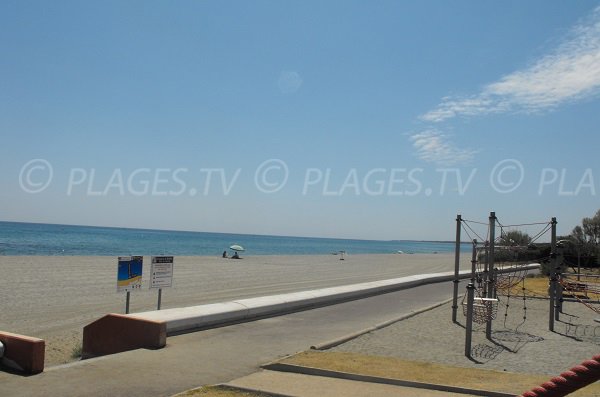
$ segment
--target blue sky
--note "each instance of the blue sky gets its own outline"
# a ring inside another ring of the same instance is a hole
[[[0,5],[0,112],[1,220],[263,234],[388,239],[453,239],[455,214],[482,221],[494,210],[504,224],[529,223],[558,218],[558,233],[566,233],[600,208],[600,135],[600,1],[563,1],[491,2],[469,1],[307,1],[155,1],[57,2],[3,1]]]

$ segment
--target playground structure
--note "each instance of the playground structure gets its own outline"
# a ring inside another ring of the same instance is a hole
[[[549,270],[548,281],[548,296],[540,296],[549,301],[548,328],[553,333],[555,321],[559,321],[563,313],[563,301],[580,303],[600,315],[600,274],[582,274],[579,265],[576,273],[567,273],[563,271],[568,267],[577,268],[565,260],[562,249],[564,240],[557,241],[556,232],[557,221],[554,217],[548,222],[543,222],[515,225],[504,225],[499,222],[495,212],[491,212],[488,223],[465,220],[457,214],[454,291],[452,310],[452,321],[457,324],[459,271],[461,232],[464,231],[472,241],[471,276],[461,303],[463,314],[466,318],[465,355],[470,358],[472,353],[471,340],[474,324],[485,324],[485,337],[491,341],[492,329],[492,322],[497,319],[500,303],[504,308],[504,326],[507,327],[507,320],[511,299],[517,298],[522,300],[522,322],[516,326],[514,332],[527,321],[527,303],[528,295],[525,285],[525,279],[533,266],[532,261],[546,264]],[[507,229],[521,226],[533,226],[540,229],[525,245],[512,241],[508,237]],[[538,250],[533,244],[550,231],[550,244],[545,243],[546,249]],[[477,233],[476,227],[486,227],[486,233]],[[497,229],[501,231],[496,238]],[[564,323],[569,326],[570,320]]]
[[[553,332],[554,320],[558,320],[559,313],[562,309],[562,290],[560,281],[560,269],[557,252],[556,233],[556,218],[552,218],[549,222],[543,222],[513,225],[502,225],[496,216],[495,212],[491,212],[487,223],[466,220],[457,214],[454,289],[452,311],[452,322],[457,323],[460,250],[461,232],[465,232],[472,242],[471,277],[461,304],[466,321],[465,356],[470,358],[472,353],[471,341],[474,323],[485,324],[487,338],[491,340],[492,322],[498,317],[499,296],[505,298],[504,322],[505,326],[511,298],[518,294],[513,291],[521,284],[520,293],[523,304],[523,321],[517,328],[524,324],[527,318],[527,297],[525,291],[524,281],[532,266],[540,266],[531,262],[532,258],[538,261],[549,261],[553,270],[550,279],[550,304],[549,327]],[[505,230],[521,226],[532,226],[541,228],[525,246],[509,239]],[[538,257],[534,258],[528,253],[533,244],[549,232],[551,233],[549,254],[543,258]],[[486,233],[477,233],[474,226],[486,226]],[[500,231],[498,238],[495,233],[499,227]]]
[[[459,270],[461,233],[463,229],[472,241],[471,276],[461,303],[466,320],[465,329],[465,356],[471,359],[473,352],[471,344],[473,329],[473,323],[485,325],[486,338],[491,340],[492,321],[498,317],[499,297],[505,298],[504,326],[505,326],[511,299],[514,295],[520,295],[523,302],[523,320],[513,332],[518,333],[518,329],[527,320],[527,297],[525,285],[525,279],[531,267],[526,263],[533,258],[526,252],[531,248],[531,244],[550,231],[550,250],[535,258],[539,262],[546,262],[549,266],[548,299],[549,303],[548,324],[549,331],[554,332],[554,322],[559,321],[564,301],[579,302],[600,315],[600,275],[581,274],[581,269],[578,262],[576,274],[563,272],[567,267],[576,268],[565,260],[562,250],[562,241],[557,241],[556,232],[557,218],[552,218],[550,222],[524,225],[538,225],[542,228],[525,247],[507,238],[503,231],[508,227],[521,225],[502,225],[491,211],[488,223],[468,221],[457,215],[454,289],[452,317],[453,322],[457,323]],[[600,379],[600,356],[597,355],[565,372],[521,395],[523,397],[537,397],[564,396]],[[487,232],[478,234],[469,223],[487,227]],[[496,239],[496,229],[499,225],[500,237]],[[592,331],[595,339],[598,326]],[[571,322],[564,322],[569,327]]]

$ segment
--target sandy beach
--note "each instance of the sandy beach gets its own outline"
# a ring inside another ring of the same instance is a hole
[[[46,367],[72,361],[72,352],[81,342],[83,326],[108,313],[125,313],[125,294],[116,292],[117,257],[0,256],[0,270],[3,281],[0,296],[2,303],[1,330],[38,337],[46,340]],[[225,259],[218,257],[175,257],[173,288],[163,289],[162,308],[180,307],[233,300],[239,298],[262,296],[401,277],[406,275],[450,271],[454,269],[454,254],[385,254],[379,255],[347,255],[343,261],[336,255],[248,256],[240,260]],[[143,290],[131,293],[130,313],[156,309],[157,291],[148,289],[150,258],[144,257]],[[461,258],[461,269],[469,268],[469,258],[465,254]]]

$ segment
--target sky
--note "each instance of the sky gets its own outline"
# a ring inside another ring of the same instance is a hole
[[[600,208],[600,133],[600,1],[592,1],[336,1],[3,1],[0,5],[0,220],[13,221],[279,235],[373,239],[453,240],[456,215],[485,223],[492,210],[503,225],[545,222],[556,216],[559,234],[565,234]]]

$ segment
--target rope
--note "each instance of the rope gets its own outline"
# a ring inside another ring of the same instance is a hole
[[[539,225],[546,225],[551,223],[549,222],[537,222],[533,223],[516,224],[510,225],[502,225],[507,228],[512,227],[532,226]]]
[[[533,243],[543,236],[546,233],[552,228],[551,223],[548,223],[545,228],[542,229],[538,234],[531,238],[531,243]]]
[[[581,364],[574,367],[569,370],[562,373],[537,387],[523,393],[520,397],[563,397],[590,384],[600,380],[600,355],[596,355],[590,360],[584,360]]]
[[[487,223],[477,221],[462,219],[463,222],[467,222],[471,223],[478,224],[486,226],[489,224]]]
[[[545,224],[544,222],[545,227],[539,232],[531,238],[530,244],[535,242],[551,229],[551,223],[546,222]],[[502,237],[506,235],[505,229],[512,227],[521,226],[536,225],[538,224],[534,224],[512,225],[503,225],[498,222],[500,227],[500,236]]]
[[[465,231],[465,232],[469,238],[470,241],[473,241],[474,239],[468,231],[464,226],[465,225],[460,225],[462,226],[462,230]]]
[[[518,269],[518,267],[514,267],[515,271],[507,274],[501,275],[505,278],[498,278],[496,282],[496,286],[499,293],[506,291],[507,300],[506,300],[504,316],[504,327],[508,330],[507,323],[508,315],[512,290],[516,286],[521,282],[521,288],[523,304],[523,321],[516,326],[515,331],[517,331],[523,325],[524,325],[527,319],[526,291],[525,286],[525,279],[528,273],[527,270]]]
[[[479,241],[487,241],[487,239],[484,239],[471,228],[468,224],[469,223],[464,223],[464,220],[462,224],[462,225],[467,227],[477,238],[478,236]],[[466,229],[463,226],[463,230],[465,230],[471,239],[471,242],[473,239]]]

